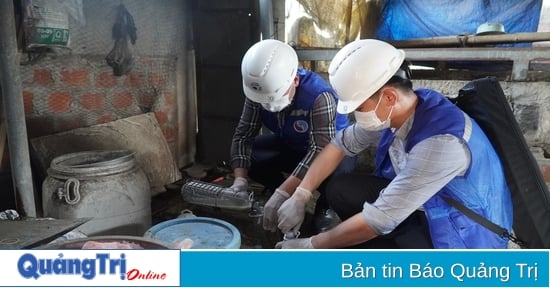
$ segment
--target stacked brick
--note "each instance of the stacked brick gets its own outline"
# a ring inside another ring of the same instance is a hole
[[[175,97],[176,93],[175,60],[157,59],[136,59],[136,64],[134,68],[129,74],[119,77],[114,76],[111,70],[102,60],[84,59],[75,56],[75,59],[46,59],[36,64],[21,66],[23,95],[28,134],[30,138],[52,134],[77,128],[100,124],[148,112],[154,112],[161,128],[170,146],[175,145],[176,115]]]

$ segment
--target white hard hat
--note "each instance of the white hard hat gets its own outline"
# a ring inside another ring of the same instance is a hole
[[[339,100],[337,106],[337,112],[343,114],[347,114],[352,112],[377,91],[393,76],[400,67],[405,58],[405,51],[397,49],[391,45],[385,42],[373,39],[362,39],[349,43],[338,51],[332,60],[328,70],[330,83],[337,93]]]
[[[271,39],[267,39],[256,43],[247,51],[242,60],[241,67],[244,94],[251,100],[258,103],[269,103],[280,100],[280,99],[290,87],[296,75],[298,67],[298,58],[294,49],[289,45],[277,40]]]

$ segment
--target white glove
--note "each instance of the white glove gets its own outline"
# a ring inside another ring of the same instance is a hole
[[[248,182],[246,178],[242,177],[236,177],[234,180],[233,185],[229,187],[236,193],[243,192],[247,192],[248,188]]]
[[[277,188],[270,198],[264,206],[263,219],[263,228],[270,231],[275,232],[277,227],[277,212],[281,205],[291,196],[286,192]]]
[[[281,241],[277,243],[276,242],[275,248],[278,249],[315,249],[312,244],[312,237],[308,237],[310,238],[298,238],[290,240]]]
[[[294,233],[298,232],[304,220],[305,214],[305,207],[308,202],[312,197],[312,193],[306,189],[301,187],[297,187],[294,193],[288,200],[283,203],[277,212],[278,216],[278,228],[285,234],[290,231],[293,231]]]

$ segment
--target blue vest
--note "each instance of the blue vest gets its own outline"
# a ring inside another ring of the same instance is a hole
[[[300,79],[299,85],[294,96],[292,104],[281,112],[272,112],[262,109],[261,114],[262,123],[275,134],[279,136],[286,145],[291,148],[298,151],[307,151],[309,144],[311,126],[310,119],[310,114],[316,99],[319,95],[325,92],[329,92],[337,102],[336,93],[322,77],[317,74],[307,70],[302,69],[298,69],[297,73]],[[349,123],[347,116],[342,114],[337,113],[335,123],[337,131],[347,127]],[[285,113],[284,123],[280,127],[277,117],[277,113]]]
[[[466,175],[456,177],[432,197],[423,205],[427,216],[432,240],[435,248],[507,248],[508,240],[485,228],[445,202],[441,196],[446,196],[457,200],[472,210],[511,232],[513,218],[511,195],[505,179],[502,164],[492,145],[484,133],[475,121],[469,117],[465,118],[464,113],[442,95],[435,91],[426,89],[420,89],[415,91],[419,99],[415,112],[414,120],[405,148],[407,153],[419,142],[434,135],[451,134],[465,141],[471,153],[471,163]],[[375,175],[389,179],[393,179],[395,175],[388,152],[389,147],[393,140],[393,134],[388,128],[382,134],[377,151],[376,158],[377,169]],[[467,128],[471,125],[471,135]]]

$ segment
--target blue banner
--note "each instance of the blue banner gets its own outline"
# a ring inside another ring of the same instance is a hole
[[[198,249],[176,250],[3,250],[0,263],[1,287],[221,287],[550,287],[549,266],[550,250],[512,250],[320,250],[232,249],[202,250]]]
[[[330,250],[302,251],[260,250],[181,250],[180,281],[182,287],[549,287],[549,252],[533,250],[384,250]]]

